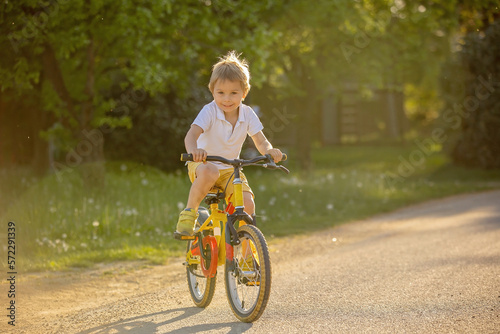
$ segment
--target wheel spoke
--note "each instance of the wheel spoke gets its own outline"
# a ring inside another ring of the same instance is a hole
[[[254,226],[246,225],[238,229],[240,244],[234,247],[234,268],[232,271],[226,268],[226,289],[229,301],[235,315],[241,320],[247,322],[256,320],[262,313],[267,303],[270,291],[270,267],[269,256],[266,243],[264,238],[260,231]],[[263,276],[263,268],[267,274]]]
[[[214,292],[215,288],[216,277],[210,278],[205,277],[201,269],[201,264],[198,258],[196,256],[196,261],[194,261],[195,264],[188,265],[186,272],[187,272],[187,280],[190,293],[193,300],[195,304],[199,307],[205,307],[209,305],[213,297]],[[191,247],[192,241],[188,241],[188,252]]]

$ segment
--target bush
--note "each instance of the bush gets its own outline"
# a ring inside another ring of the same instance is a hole
[[[491,25],[483,32],[469,34],[465,39],[465,43],[459,54],[457,63],[451,66],[458,70],[451,75],[451,81],[454,81],[455,87],[460,87],[460,80],[464,80],[462,89],[451,95],[447,106],[453,108],[458,104],[463,109],[456,116],[460,115],[461,127],[456,143],[451,152],[454,163],[470,167],[500,168],[500,99],[498,78],[500,78],[500,42],[500,20]]]

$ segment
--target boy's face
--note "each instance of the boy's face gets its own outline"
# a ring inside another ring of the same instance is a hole
[[[218,107],[226,113],[231,113],[236,111],[239,106],[241,102],[245,97],[245,94],[242,87],[241,83],[238,81],[231,81],[227,80],[221,81],[218,80],[214,85],[214,89],[212,93],[215,101]]]

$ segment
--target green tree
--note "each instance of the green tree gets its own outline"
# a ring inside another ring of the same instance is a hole
[[[436,89],[440,65],[447,55],[448,50],[447,33],[451,26],[447,21],[454,10],[453,5],[434,6],[431,2],[423,4],[407,3],[403,1],[370,1],[346,2],[316,1],[312,7],[309,1],[296,0],[286,2],[282,5],[280,17],[272,21],[272,28],[282,35],[275,43],[273,56],[269,66],[275,68],[275,74],[272,78],[272,85],[280,92],[275,95],[290,102],[289,106],[296,118],[298,157],[301,161],[301,166],[306,170],[311,168],[310,148],[319,127],[318,109],[321,101],[333,90],[339,93],[348,85],[353,85],[360,90],[369,91],[376,89],[387,89],[401,92],[408,83]]]
[[[14,3],[2,2],[2,38],[0,44],[11,51],[0,63],[1,91],[14,90],[18,91],[18,100],[35,94],[35,87],[39,87],[40,114],[49,113],[55,118],[51,127],[39,128],[46,138],[52,138],[62,152],[62,161],[53,165],[60,172],[65,165],[71,167],[81,163],[101,161],[103,157],[103,134],[112,132],[115,127],[132,127],[131,113],[139,111],[135,106],[147,101],[157,101],[149,104],[150,108],[176,108],[183,105],[180,100],[202,99],[203,93],[198,87],[206,85],[211,67],[217,57],[231,49],[242,51],[253,63],[254,74],[253,83],[258,85],[263,79],[258,69],[263,67],[268,53],[267,46],[273,37],[254,13],[260,12],[269,5],[257,1],[242,7],[232,1],[176,1],[172,0],[139,2],[135,1],[123,1],[117,6],[115,1],[73,0],[44,2],[24,0]],[[96,173],[98,184],[102,183],[102,168],[98,167]],[[165,102],[165,98],[176,99],[177,103]],[[182,116],[178,111],[173,115]]]
[[[499,100],[497,92],[500,73],[497,66],[500,55],[500,50],[498,46],[500,38],[500,11],[497,1],[460,0],[456,2],[457,10],[456,19],[457,27],[454,37],[453,47],[454,51],[449,60],[443,67],[441,78],[441,89],[444,101],[439,124],[448,130],[448,137],[453,138],[446,144],[453,161],[457,164],[473,167],[490,168],[500,168],[500,136]]]
[[[455,163],[471,167],[492,168],[500,168],[500,100],[497,92],[500,87],[498,83],[500,71],[497,65],[500,58],[500,20],[486,27],[483,34],[472,32],[468,34],[464,40],[464,45],[458,56],[457,63],[454,67],[460,66],[462,69],[450,75],[451,80],[459,80],[463,83],[462,90],[452,92],[446,109],[443,113],[443,118],[450,126],[459,130],[456,142],[451,152],[452,157]]]

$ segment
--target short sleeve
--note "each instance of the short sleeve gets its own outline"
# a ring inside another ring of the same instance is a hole
[[[260,120],[252,108],[248,107],[248,112],[247,117],[249,125],[248,128],[248,135],[252,137],[264,128]]]
[[[212,115],[210,107],[206,104],[199,113],[193,122],[192,125],[196,125],[202,128],[204,132],[208,131],[211,126],[213,122],[213,115]]]

